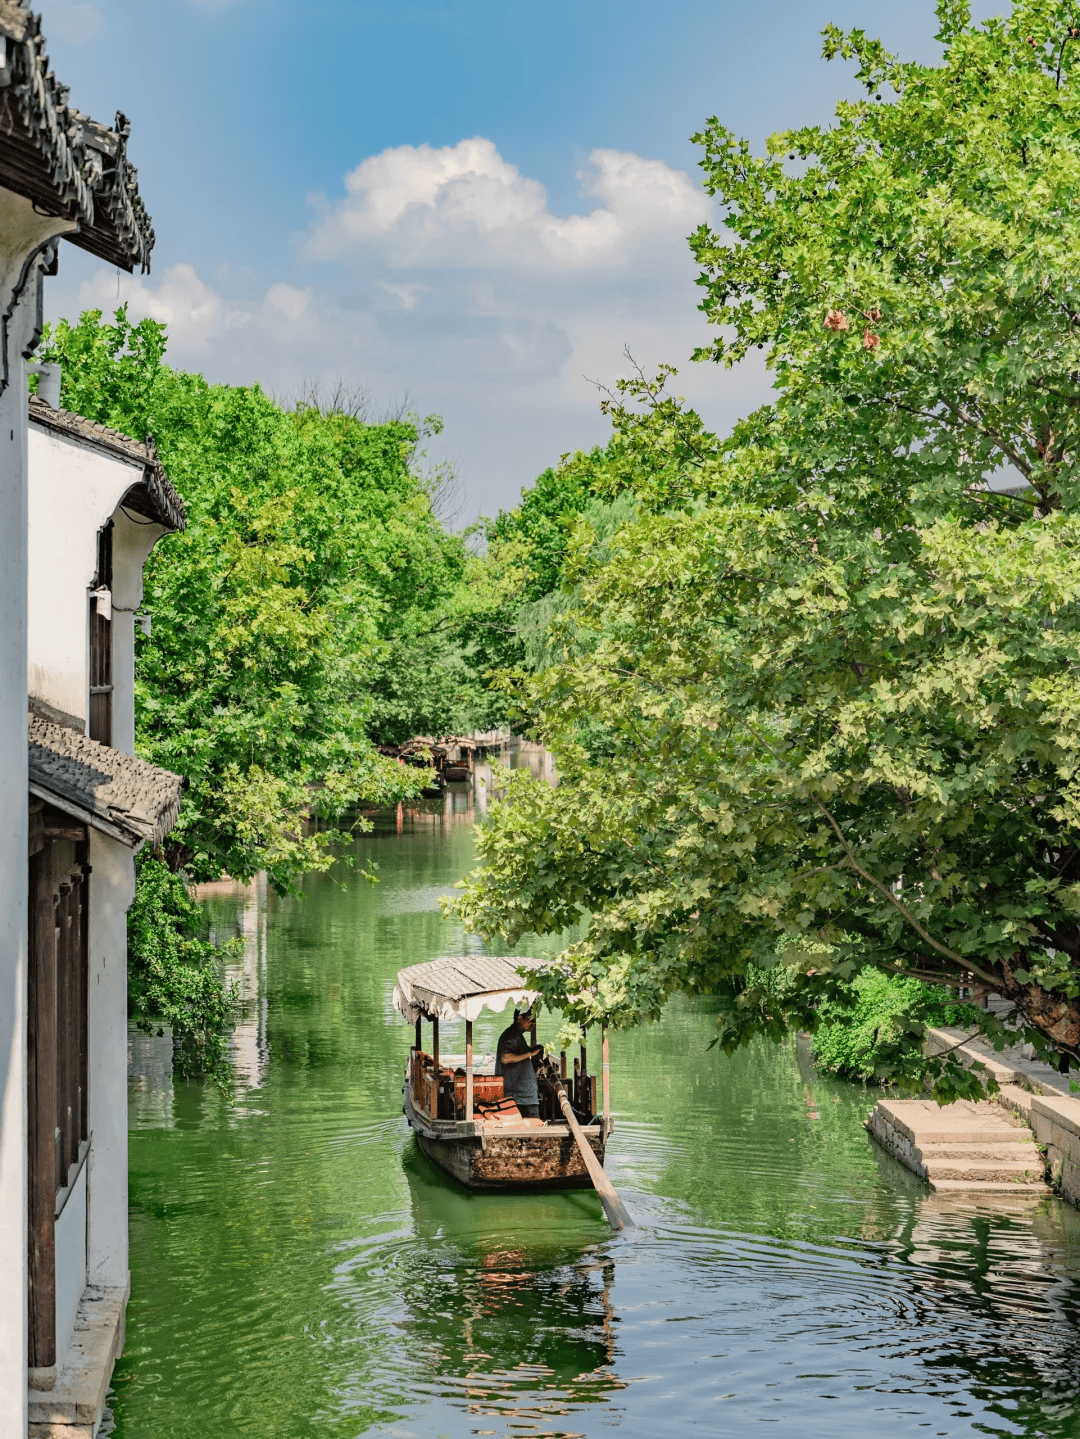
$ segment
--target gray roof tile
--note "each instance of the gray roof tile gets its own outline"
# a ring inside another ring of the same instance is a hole
[[[8,82],[2,90],[4,115],[3,144],[0,148],[0,185],[35,202],[44,212],[80,220],[80,230],[69,237],[71,242],[129,271],[138,266],[147,271],[155,235],[138,189],[137,172],[125,155],[130,123],[119,112],[111,129],[68,106],[68,90],[50,71],[39,17],[21,0],[0,0],[0,44],[6,48]]]
[[[443,996],[450,1000],[459,1000],[469,996],[521,988],[525,982],[519,973],[519,967],[535,972],[549,967],[549,962],[525,957],[516,958],[510,957],[469,956],[437,959],[411,966],[399,972],[398,980]]]
[[[29,757],[31,789],[68,813],[77,813],[88,822],[113,832],[133,847],[142,842],[160,843],[177,821],[183,778],[91,739],[82,732],[51,721],[31,710],[29,716]]]

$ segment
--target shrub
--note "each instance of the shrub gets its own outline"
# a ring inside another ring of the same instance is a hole
[[[138,1030],[163,1034],[165,1024],[172,1029],[175,1068],[181,1075],[206,1074],[223,1086],[228,1083],[228,1035],[237,1017],[238,993],[224,981],[224,962],[242,952],[243,941],[237,938],[218,946],[200,937],[202,912],[188,891],[184,876],[173,872],[146,849],[136,858],[136,895],[128,916],[128,984],[130,1015]]]
[[[919,1061],[921,1042],[927,1027],[951,1026],[979,1028],[979,1012],[974,1006],[957,1000],[949,991],[911,978],[892,977],[870,967],[861,971],[850,986],[850,1005],[835,1000],[823,1000],[818,1009],[818,1024],[813,1037],[813,1053],[821,1069],[857,1081],[896,1082],[906,1089],[919,1087],[928,1067]]]

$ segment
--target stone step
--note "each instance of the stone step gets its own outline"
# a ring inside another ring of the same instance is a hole
[[[955,1179],[937,1179],[931,1178],[929,1182],[931,1189],[940,1194],[977,1198],[983,1195],[1011,1195],[1015,1197],[1025,1197],[1038,1198],[1048,1195],[1052,1192],[1045,1183],[1019,1185],[1014,1182],[992,1181],[974,1181]]]
[[[1013,1126],[1003,1119],[999,1124],[977,1126],[917,1124],[905,1126],[904,1131],[916,1143],[976,1144],[980,1143],[1023,1144],[1031,1142],[1031,1131],[1022,1125]]]
[[[984,1103],[978,1105],[960,1101],[942,1108],[929,1101],[879,1101],[875,1114],[879,1125],[883,1120],[901,1136],[918,1145],[933,1143],[963,1144],[992,1142],[1022,1144],[1031,1142],[1031,1131],[1022,1122],[1012,1123],[1000,1106]]]
[[[932,1183],[940,1179],[1000,1182],[1019,1184],[1042,1183],[1044,1168],[1041,1158],[1036,1151],[1034,1160],[1016,1161],[1005,1159],[966,1159],[936,1160],[927,1165],[927,1177]]]
[[[926,1179],[932,1191],[958,1199],[1008,1195],[1022,1199],[1040,1198],[1052,1192],[1044,1181],[1045,1164],[1026,1122],[1001,1107],[984,1102],[958,1101],[941,1109],[929,1100],[880,1100],[865,1124],[870,1133],[904,1165]]]
[[[919,1143],[914,1148],[915,1156],[925,1164],[939,1160],[968,1159],[1005,1159],[1018,1162],[1025,1160],[1034,1163],[1042,1163],[1038,1150],[1033,1141],[1025,1144],[986,1142],[958,1144]]]

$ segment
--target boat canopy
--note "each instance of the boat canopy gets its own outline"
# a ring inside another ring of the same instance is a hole
[[[526,967],[533,972],[548,969],[548,961],[506,957],[469,956],[453,958],[440,958],[411,966],[399,972],[393,995],[394,1007],[411,1023],[423,1018],[448,1022],[461,1018],[471,1022],[485,1009],[500,1012],[512,1000],[515,1006],[530,1006],[539,992],[528,987],[519,970]]]

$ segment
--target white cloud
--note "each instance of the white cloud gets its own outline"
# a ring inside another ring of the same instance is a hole
[[[544,187],[501,158],[492,142],[479,137],[444,148],[402,146],[367,159],[346,177],[346,196],[334,207],[322,202],[321,214],[307,240],[304,252],[313,259],[346,261],[375,253],[392,269],[430,268],[579,277],[597,269],[625,271],[660,239],[680,242],[691,227],[711,213],[712,205],[687,175],[636,155],[607,150],[594,150],[578,176],[584,196],[599,202],[589,213],[562,218],[550,212]]]
[[[101,271],[82,287],[79,297],[79,310],[92,306],[110,312],[118,301],[127,303],[134,319],[150,315],[167,324],[172,346],[185,362],[204,364],[207,350],[213,345],[216,349],[250,325],[253,314],[249,306],[229,306],[217,291],[202,281],[191,264],[177,264],[166,270],[157,284],[151,285],[138,278]]]
[[[278,311],[292,321],[300,321],[314,304],[314,291],[309,287],[300,289],[278,281],[266,291],[265,304],[270,308]]]
[[[95,5],[77,0],[51,0],[44,9],[43,28],[47,37],[52,36],[69,43],[82,44],[96,37],[103,28],[103,16]]]
[[[713,205],[687,174],[633,154],[597,149],[580,168],[581,212],[562,217],[551,210],[544,187],[503,159],[490,140],[476,138],[443,148],[401,146],[366,159],[348,175],[338,201],[316,200],[313,223],[297,243],[298,285],[278,280],[259,299],[229,301],[186,264],[175,265],[150,282],[125,277],[120,288],[134,315],[152,314],[168,323],[172,363],[206,370],[211,379],[258,380],[280,395],[295,394],[305,376],[354,379],[385,400],[408,392],[424,412],[440,411],[446,419],[445,445],[460,467],[473,512],[513,503],[518,490],[563,451],[601,441],[606,431],[591,378],[610,384],[627,369],[624,346],[647,368],[666,359],[681,366],[679,387],[715,423],[725,424],[761,399],[768,388],[760,364],[738,375],[682,363],[706,335],[685,236],[703,220],[715,218]],[[102,270],[83,286],[77,304],[111,309],[116,303],[116,274]]]
[[[384,280],[380,280],[380,286],[384,292],[399,300],[406,310],[414,310],[428,287],[418,284],[391,284]]]

